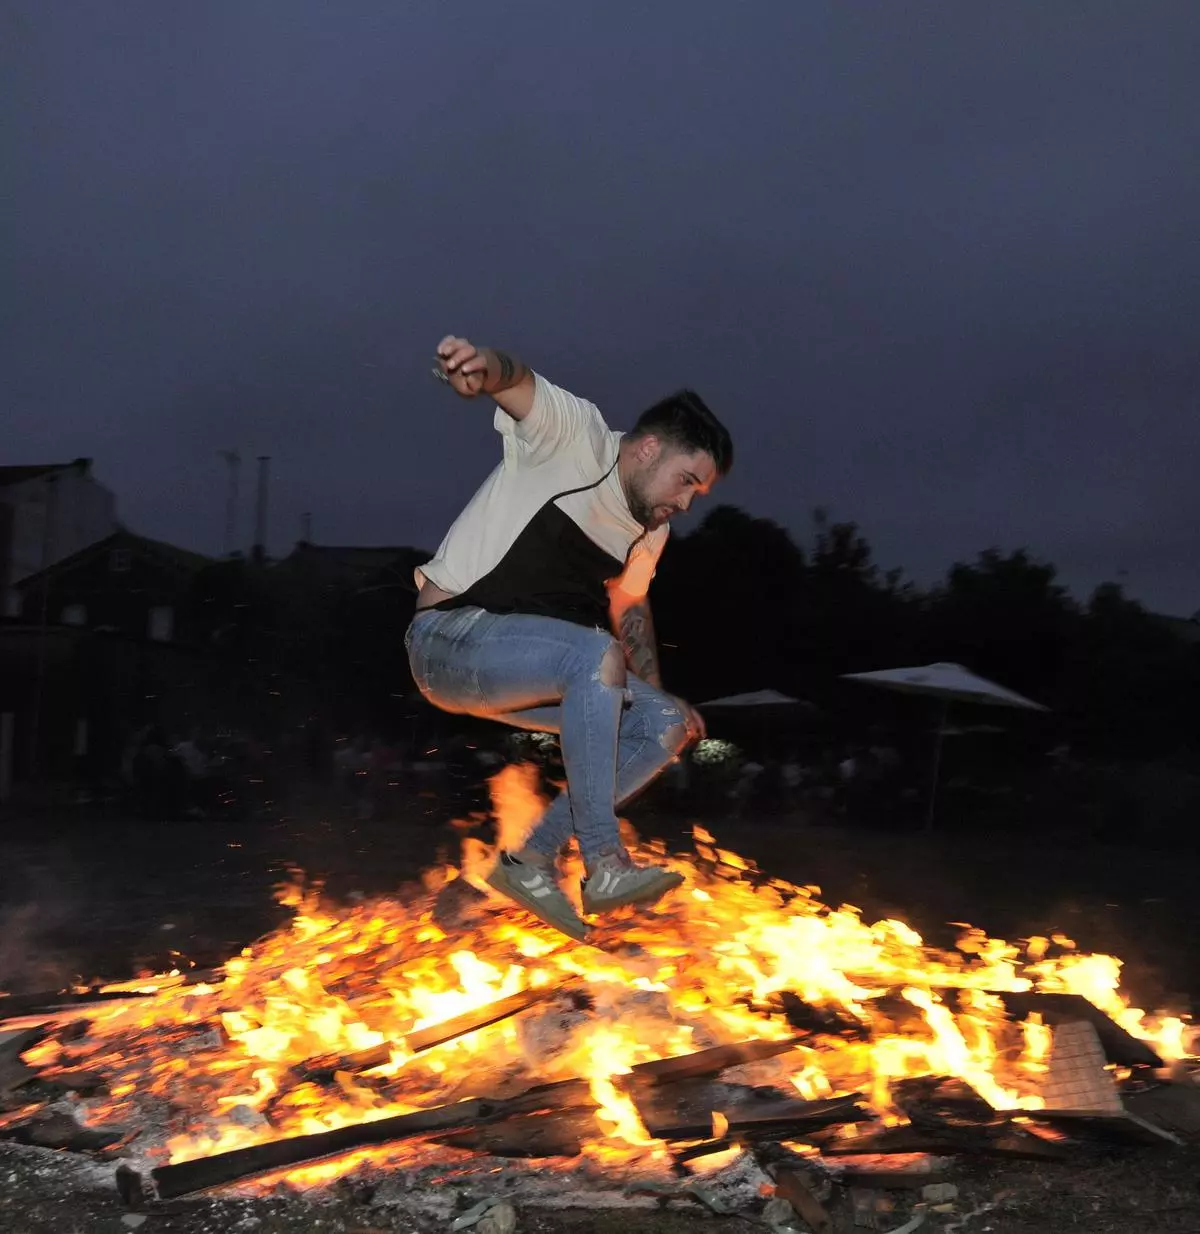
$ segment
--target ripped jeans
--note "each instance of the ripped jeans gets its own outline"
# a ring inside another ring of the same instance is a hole
[[[418,612],[404,637],[414,678],[424,698],[444,711],[498,720],[520,728],[558,733],[569,787],[552,802],[526,843],[537,852],[554,857],[574,831],[586,864],[621,844],[615,810],[654,779],[688,744],[686,725],[675,700],[628,673],[624,688],[602,680],[601,663],[617,644],[610,633],[554,618],[517,614],[495,614],[473,606],[445,611],[429,609]]]

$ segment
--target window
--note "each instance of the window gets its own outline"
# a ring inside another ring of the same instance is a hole
[[[127,549],[112,549],[109,553],[109,572],[128,572],[131,568],[131,552]]]
[[[3,615],[8,618],[19,618],[22,614],[22,600],[21,593],[14,588],[10,588],[5,591],[3,598]]]
[[[81,604],[69,604],[63,608],[61,616],[61,624],[71,626],[85,626],[87,621],[87,614],[86,607]]]
[[[162,642],[171,642],[173,635],[173,608],[169,606],[157,606],[151,608],[148,613],[147,635],[150,640]]]

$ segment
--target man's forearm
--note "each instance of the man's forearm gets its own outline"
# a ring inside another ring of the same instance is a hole
[[[662,684],[658,652],[649,600],[643,599],[622,609],[615,614],[616,631],[623,650],[628,669],[642,680],[661,690]]]
[[[491,348],[481,349],[481,355],[488,361],[483,390],[497,402],[514,419],[522,419],[531,410],[534,391],[534,379],[531,369],[509,353]]]

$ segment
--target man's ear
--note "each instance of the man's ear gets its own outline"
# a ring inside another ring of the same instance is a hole
[[[662,450],[661,440],[653,434],[648,434],[639,438],[636,444],[635,456],[642,464],[650,464],[656,461]]]

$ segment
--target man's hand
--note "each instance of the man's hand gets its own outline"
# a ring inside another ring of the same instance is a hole
[[[676,697],[672,699],[680,710],[683,721],[686,725],[690,742],[702,740],[706,737],[706,724],[699,710],[685,700]]]
[[[445,336],[437,346],[436,355],[439,367],[446,376],[451,386],[460,396],[470,398],[476,396],[484,391],[488,367],[487,356],[466,339],[454,336]]]
[[[522,420],[532,407],[534,391],[534,376],[526,366],[506,353],[489,348],[477,348],[466,339],[456,336],[445,336],[437,346],[436,353],[438,368],[448,383],[463,398],[473,398],[482,393],[489,394],[513,419]]]

